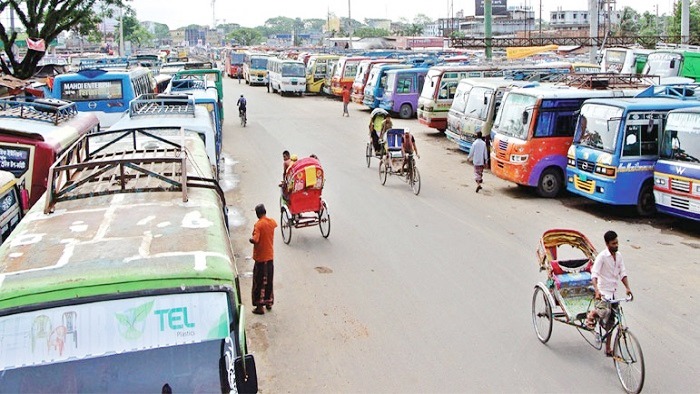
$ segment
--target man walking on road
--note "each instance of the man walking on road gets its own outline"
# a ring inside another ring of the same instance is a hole
[[[343,116],[345,116],[349,117],[348,106],[348,105],[350,101],[350,92],[346,85],[345,87],[344,85],[342,93],[343,109]]]
[[[475,137],[477,137],[472,145],[468,156],[468,160],[473,162],[475,179],[477,184],[476,193],[478,193],[482,188],[481,184],[483,183],[483,170],[488,158],[488,152],[486,148],[486,144],[483,139],[481,132],[477,132]]]
[[[253,235],[248,241],[254,245],[253,250],[253,258],[254,262],[252,292],[252,302],[255,309],[251,312],[261,315],[265,313],[263,306],[270,311],[274,302],[273,285],[274,267],[273,263],[274,253],[273,247],[274,241],[274,231],[277,226],[275,220],[267,217],[265,207],[262,203],[255,207],[256,215],[258,219],[254,226]]]

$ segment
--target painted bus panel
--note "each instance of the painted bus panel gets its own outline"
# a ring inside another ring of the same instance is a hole
[[[356,76],[352,85],[351,96],[351,100],[356,103],[362,104],[364,99],[364,90],[372,69],[381,65],[388,64],[395,64],[401,61],[397,59],[369,59],[367,60],[361,61],[358,67]]]
[[[391,112],[398,113],[399,117],[403,119],[408,119],[415,116],[417,107],[418,100],[428,69],[426,68],[411,68],[409,69],[397,69],[387,71],[387,86],[383,96],[380,102],[379,107]]]
[[[368,57],[348,57],[344,56],[339,58],[333,75],[331,79],[331,93],[335,96],[340,96],[345,87],[349,90],[351,89],[356,75],[358,66],[361,61],[369,59]]]
[[[319,93],[323,92],[323,88],[326,83],[326,78],[329,73],[330,75],[334,63],[341,57],[338,55],[311,55],[308,61],[306,71],[306,82],[307,92],[312,93]]]

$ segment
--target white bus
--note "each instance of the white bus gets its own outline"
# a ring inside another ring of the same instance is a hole
[[[306,90],[306,68],[302,61],[274,58],[270,58],[267,65],[269,82],[272,92],[278,92],[282,95],[289,93],[298,94],[300,97]]]

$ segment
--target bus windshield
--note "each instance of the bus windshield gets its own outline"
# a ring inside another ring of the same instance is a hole
[[[370,74],[367,80],[366,86],[375,86],[376,82],[378,78],[377,78],[379,74],[379,69],[377,68],[373,68],[370,72]]]
[[[507,97],[499,112],[499,119],[496,121],[498,125],[498,132],[521,139],[526,139],[529,131],[529,124],[532,113],[531,109],[536,105],[537,98],[532,96],[514,93],[510,93]],[[529,114],[525,124],[523,121],[525,111]]]
[[[605,60],[609,70],[604,70],[609,72],[612,65],[612,71],[620,71],[625,61],[627,55],[627,51],[623,50],[606,50],[605,55]]]
[[[697,163],[700,163],[700,114],[696,113],[673,113],[668,116],[667,123],[661,143],[661,152],[660,156],[665,159]]]
[[[256,69],[266,69],[268,60],[267,58],[254,58],[252,59],[251,60],[251,68]]]
[[[493,89],[482,87],[475,87],[470,91],[464,112],[466,116],[479,119],[480,120],[485,121],[488,115],[489,104],[493,93]]]
[[[586,146],[591,148],[608,152],[614,152],[616,147],[617,134],[619,129],[623,109],[616,107],[597,104],[585,104],[581,109],[574,141],[582,146]]]
[[[343,78],[353,78],[355,77],[357,73],[358,63],[349,63],[351,64],[346,63],[345,66],[345,70],[343,76]]]
[[[680,68],[682,57],[682,55],[678,53],[653,53],[648,55],[644,74],[665,77],[674,77],[680,75]]]
[[[282,76],[287,77],[305,77],[305,72],[303,64],[282,64]]]
[[[430,98],[431,100],[434,96],[435,91],[438,84],[441,79],[440,76],[442,72],[439,70],[429,70],[426,77],[426,83],[422,86],[421,97]]]
[[[393,92],[396,84],[397,75],[396,73],[392,73],[387,75],[386,82],[386,90],[390,92]]]

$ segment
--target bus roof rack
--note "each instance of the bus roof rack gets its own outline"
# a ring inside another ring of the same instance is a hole
[[[674,98],[684,100],[700,100],[700,84],[692,83],[688,84],[672,84],[651,86],[634,97],[643,98]]]
[[[107,130],[84,135],[62,154],[51,167],[48,175],[47,196],[44,208],[45,215],[51,213],[59,202],[112,194],[152,192],[182,192],[182,202],[188,202],[188,188],[206,188],[215,190],[225,206],[225,196],[217,180],[209,176],[188,176],[188,164],[199,175],[198,166],[190,157],[184,143],[184,130],[180,128],[180,137],[183,143],[179,144],[145,129],[135,129],[111,131]],[[155,140],[154,147],[138,147],[139,138],[147,138]]]
[[[175,114],[195,116],[195,104],[193,99],[183,94],[154,94],[150,93],[140,95],[130,102],[129,107],[129,117],[146,116],[150,116],[168,114]]]
[[[83,59],[80,61],[78,69],[80,70],[97,69],[103,69],[128,68],[129,64],[129,60],[125,56],[120,58],[109,58],[87,59]]]
[[[55,125],[68,120],[76,116],[78,112],[77,106],[74,102],[52,99],[35,99],[30,97],[16,96],[11,96],[0,99],[0,118],[16,118],[41,121],[51,123]]]
[[[184,66],[184,70],[208,69],[213,69],[213,65],[212,62],[190,62],[188,61]]]
[[[584,74],[566,74],[561,76],[556,82],[562,84],[572,87],[586,89],[597,89],[636,88],[647,87],[653,85],[659,85],[661,79],[659,76],[632,74],[600,73],[588,73]]]

